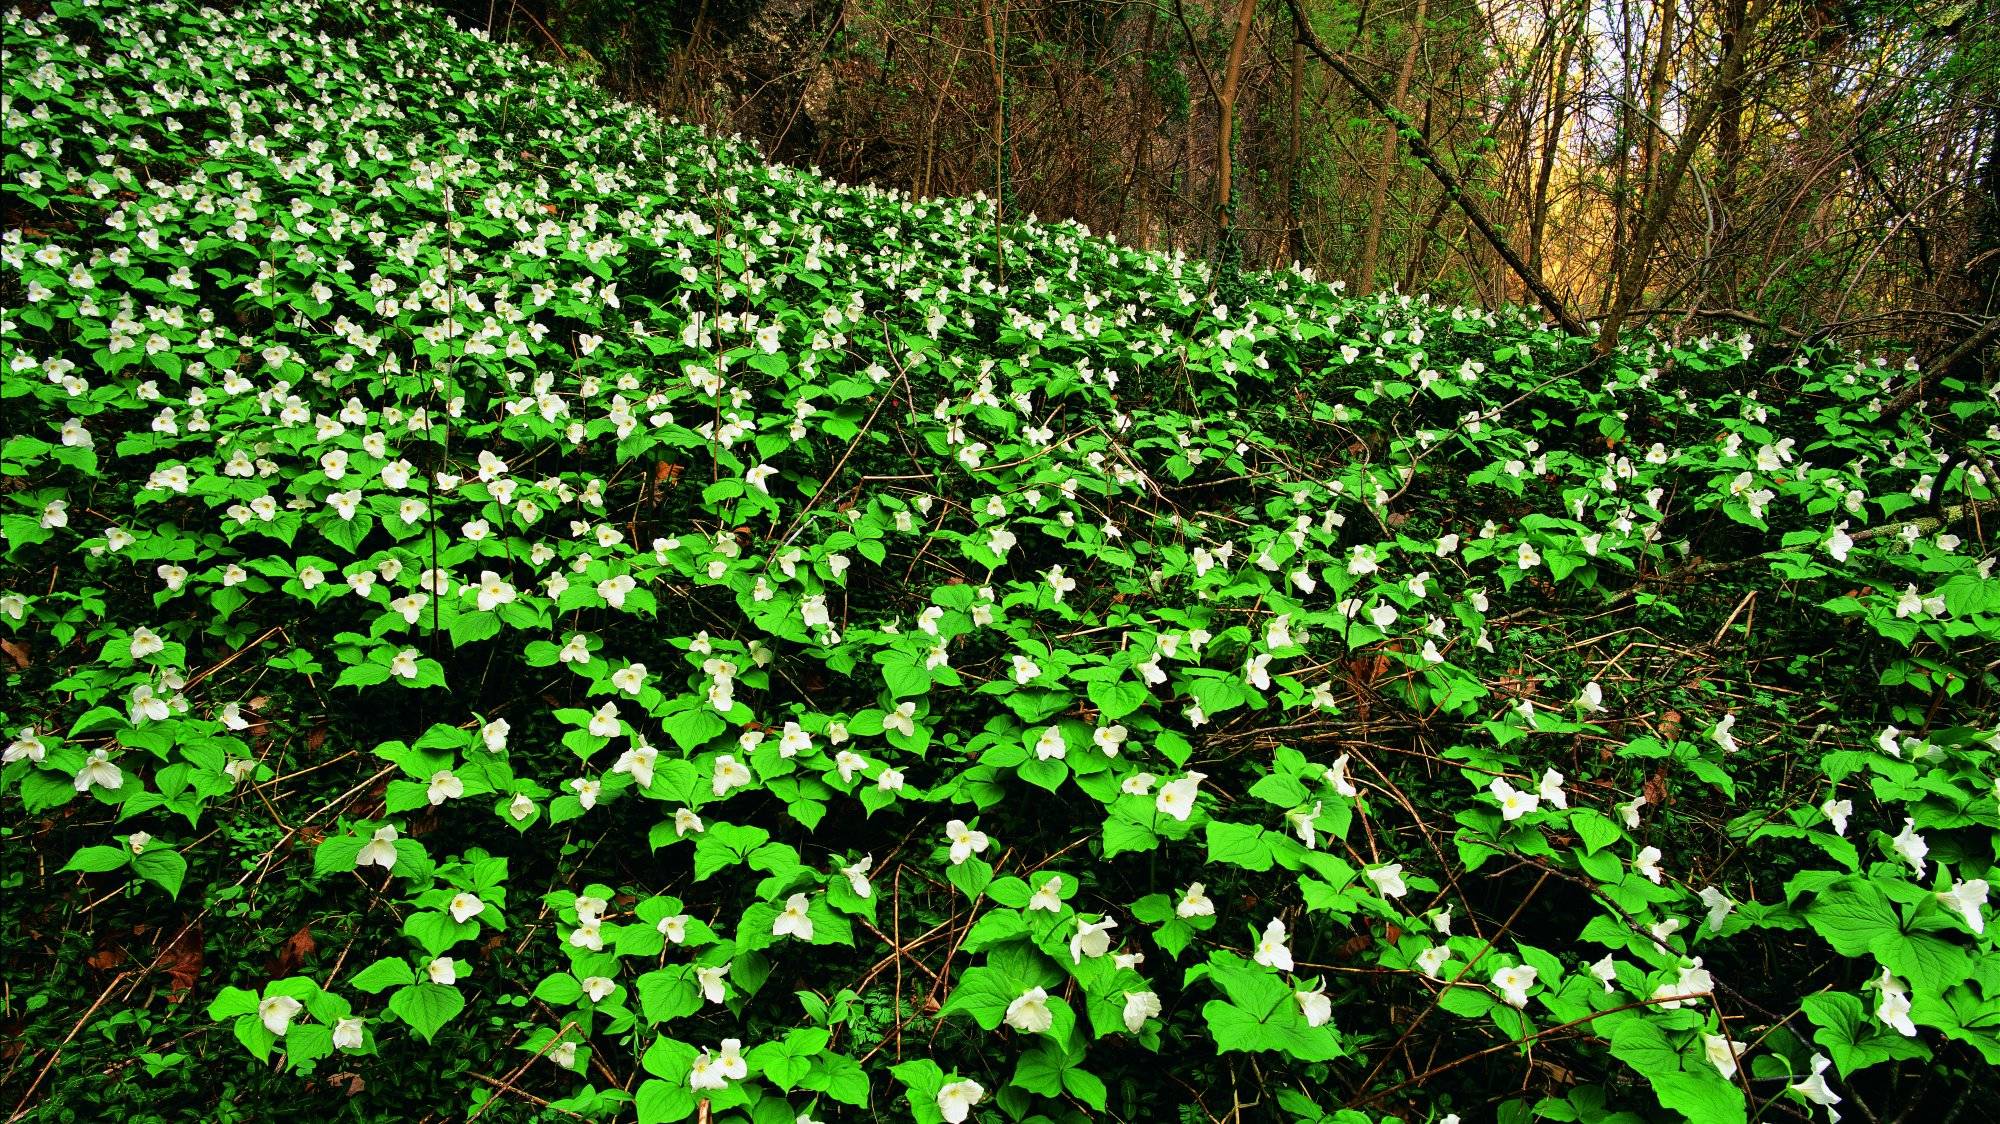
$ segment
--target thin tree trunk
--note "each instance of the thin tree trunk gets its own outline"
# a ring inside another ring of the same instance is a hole
[[[1528,261],[1538,272],[1542,267],[1549,206],[1548,199],[1550,186],[1560,147],[1569,107],[1566,102],[1569,63],[1582,36],[1585,6],[1579,5],[1576,26],[1557,53],[1552,81],[1552,90],[1539,165],[1532,192],[1529,210],[1529,238]]]
[[[1389,187],[1395,170],[1399,128],[1393,117],[1385,129],[1378,167],[1372,191],[1368,225],[1365,233],[1360,270],[1356,282],[1356,292],[1364,297],[1374,290]],[[1409,42],[1399,69],[1389,106],[1400,112],[1405,104],[1421,41],[1427,9],[1427,0],[1417,0],[1414,19],[1409,26]]]
[[[1427,169],[1479,233],[1524,284],[1554,321],[1571,335],[1587,335],[1585,329],[1497,229],[1451,171],[1444,166],[1421,131],[1411,127],[1404,137],[1412,155]],[[1388,119],[1404,127],[1408,120],[1390,105],[1339,55],[1327,49],[1301,20],[1299,27],[1307,49],[1332,69],[1357,94]],[[1300,0],[1287,0],[1296,14]]]
[[[1290,119],[1286,207],[1288,222],[1273,268],[1282,268],[1287,260],[1298,263],[1303,257],[1301,208],[1302,190],[1300,184],[1302,113],[1302,94],[1304,47],[1295,35],[1290,58]]]
[[[1650,260],[1671,210],[1672,202],[1702,140],[1720,111],[1724,93],[1741,82],[1753,29],[1760,22],[1771,0],[1758,0],[1746,15],[1743,30],[1722,60],[1713,82],[1695,105],[1665,171],[1657,183],[1649,185],[1643,213],[1617,281],[1616,297],[1601,326],[1593,351],[1600,356],[1607,355],[1616,346],[1627,312],[1636,306],[1643,292]]]
[[[1233,237],[1232,225],[1233,213],[1232,189],[1234,114],[1244,55],[1257,0],[1239,0],[1234,34],[1222,85],[1218,94],[1219,120],[1217,149],[1218,173],[1216,211],[1220,242],[1226,249]]]
[[[992,127],[992,138],[995,152],[994,239],[996,280],[1004,286],[1006,269],[1003,220],[1006,202],[1007,158],[1005,126],[1005,70],[992,10],[992,0],[982,0],[981,13],[988,52],[991,59],[995,99]]]

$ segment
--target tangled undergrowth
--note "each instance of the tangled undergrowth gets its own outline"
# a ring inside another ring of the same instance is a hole
[[[1986,901],[2000,831],[1994,699],[2000,600],[1987,533],[1999,436],[1993,391],[1943,378],[1932,406],[1884,412],[1902,367],[1819,348],[1766,354],[1737,339],[1641,340],[1603,362],[1522,315],[1344,294],[1296,273],[1229,278],[1061,226],[994,224],[986,204],[848,189],[628,106],[409,3],[55,1],[5,15],[3,578],[5,1108],[32,1120],[676,1120],[1167,1121],[1949,1119],[2000,1063],[2000,971]]]

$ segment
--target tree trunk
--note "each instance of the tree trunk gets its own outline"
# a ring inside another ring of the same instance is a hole
[[[1572,316],[1535,270],[1524,261],[1466,192],[1461,182],[1440,160],[1421,131],[1410,127],[1405,138],[1412,154],[1424,166],[1479,233],[1523,283],[1556,323],[1568,334],[1587,335],[1581,323]],[[1348,87],[1385,117],[1403,127],[1407,119],[1391,107],[1341,56],[1327,49],[1301,20],[1298,27],[1308,50],[1337,74]],[[1295,14],[1300,0],[1287,0]]]
[[[1529,207],[1529,234],[1528,263],[1538,271],[1542,268],[1549,206],[1549,190],[1569,109],[1566,101],[1569,64],[1583,34],[1583,23],[1587,7],[1579,4],[1576,27],[1566,37],[1556,56],[1552,78],[1552,93],[1548,109],[1540,158]]]
[[[1239,0],[1236,16],[1236,24],[1222,85],[1218,93],[1219,119],[1217,149],[1218,174],[1216,208],[1219,244],[1226,262],[1234,239],[1232,186],[1234,114],[1243,61],[1255,8],[1256,0]]]
[[[1399,128],[1393,116],[1385,130],[1372,196],[1356,290],[1359,295],[1368,296],[1374,289],[1388,193],[1395,169]],[[1393,110],[1401,112],[1406,100],[1421,42],[1427,10],[1427,0],[1417,0],[1414,19],[1409,26],[1409,41],[1400,66],[1390,105]]]
[[[1593,351],[1600,356],[1608,355],[1617,344],[1625,317],[1642,296],[1650,260],[1669,215],[1675,195],[1705,135],[1719,113],[1723,93],[1742,81],[1752,31],[1767,10],[1770,0],[1761,0],[1746,14],[1743,32],[1722,60],[1713,82],[1695,105],[1663,175],[1656,184],[1649,184],[1643,213],[1617,279],[1616,296],[1603,321]]]
[[[994,237],[996,282],[1004,286],[1006,270],[1003,220],[1006,207],[1007,183],[1007,155],[1005,125],[1005,110],[1006,94],[1004,62],[993,16],[992,0],[982,0],[981,13],[988,52],[991,59],[995,99],[991,131],[995,157]],[[1005,15],[1004,8],[1001,17],[1004,25]]]
[[[1302,115],[1302,93],[1304,44],[1295,36],[1291,54],[1289,80],[1290,118],[1286,210],[1287,225],[1273,268],[1282,268],[1287,261],[1298,262],[1303,258],[1301,207],[1302,193],[1300,182]]]

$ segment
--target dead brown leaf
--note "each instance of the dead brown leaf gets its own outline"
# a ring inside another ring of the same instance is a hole
[[[162,955],[160,966],[169,976],[170,1002],[179,1002],[190,992],[199,978],[203,965],[203,934],[198,923],[187,926]]]
[[[25,670],[31,665],[31,650],[27,645],[12,639],[0,639],[0,650],[15,664],[16,670]]]
[[[273,976],[286,976],[295,972],[305,958],[316,949],[317,945],[309,924],[302,927],[288,938],[280,947],[271,969]]]

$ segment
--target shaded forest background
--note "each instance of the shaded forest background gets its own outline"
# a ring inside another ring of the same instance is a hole
[[[771,158],[922,196],[997,194],[1013,216],[1076,220],[1124,242],[1252,268],[1297,263],[1361,292],[1391,289],[1483,304],[1540,303],[1554,320],[1610,343],[1634,319],[1669,317],[1681,333],[1750,328],[1770,340],[1834,336],[1856,342],[1905,340],[1921,359],[1972,359],[1991,338],[2000,285],[2000,21],[1994,0],[1672,0],[589,0],[448,0],[461,18],[591,72],[626,97],[761,143]]]

